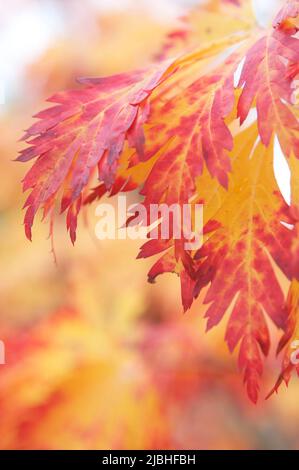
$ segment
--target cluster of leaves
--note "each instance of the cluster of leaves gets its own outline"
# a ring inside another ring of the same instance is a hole
[[[38,121],[24,134],[29,147],[22,151],[18,159],[23,162],[36,160],[24,179],[24,191],[31,190],[25,204],[25,232],[30,240],[34,218],[39,209],[52,220],[57,207],[66,214],[67,227],[74,243],[76,237],[77,219],[81,206],[104,196],[139,189],[146,207],[152,204],[204,204],[204,245],[195,252],[184,250],[184,240],[150,240],[142,247],[139,258],[162,254],[149,273],[150,282],[163,272],[174,272],[180,277],[183,307],[187,310],[204,289],[208,330],[218,324],[229,309],[226,340],[231,351],[239,347],[239,363],[251,401],[257,401],[264,360],[270,349],[268,318],[285,333],[278,349],[287,349],[282,372],[276,388],[282,380],[288,381],[293,366],[290,362],[289,350],[298,330],[299,267],[298,262],[298,205],[296,201],[296,179],[299,175],[296,162],[299,157],[299,124],[295,85],[299,72],[299,45],[297,36],[298,0],[288,0],[268,30],[256,26],[250,0],[209,0],[199,7],[184,22],[182,29],[170,34],[157,61],[147,68],[106,78],[83,79],[81,89],[56,94],[48,100],[56,105],[37,114]],[[276,137],[292,169],[293,197],[290,207],[282,197],[273,172],[274,141]],[[287,303],[278,278],[280,272],[288,278],[291,287]],[[202,25],[199,37],[194,22],[197,13]]]
[[[0,450],[21,449],[146,449],[182,449],[189,447],[209,449],[218,448],[241,449],[266,445],[266,440],[261,432],[266,414],[254,418],[244,399],[238,378],[231,363],[214,352],[209,353],[198,340],[197,332],[192,321],[178,323],[164,319],[161,323],[148,321],[148,316],[145,324],[127,321],[125,328],[128,334],[138,331],[133,341],[121,341],[124,325],[118,330],[105,327],[105,319],[99,315],[92,320],[75,308],[61,308],[19,332],[9,331],[3,336],[6,346],[6,359],[9,366],[2,369],[0,377],[0,404],[1,420],[7,432],[0,434]],[[274,403],[266,412],[268,422],[275,428],[278,413]],[[288,439],[284,425],[277,432],[278,440]],[[121,315],[132,315],[132,303],[131,310],[125,308]],[[202,421],[211,423],[207,433]],[[297,422],[298,413],[294,413],[291,420]],[[138,315],[139,307],[134,314]]]

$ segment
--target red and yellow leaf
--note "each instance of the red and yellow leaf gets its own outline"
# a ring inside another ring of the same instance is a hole
[[[25,133],[24,140],[28,140],[31,146],[23,151],[18,159],[23,162],[38,157],[31,169],[24,179],[24,190],[33,189],[26,202],[25,228],[27,237],[31,239],[31,227],[36,213],[40,207],[44,207],[44,216],[52,209],[59,192],[61,192],[61,211],[68,209],[69,225],[73,224],[73,206],[80,204],[82,192],[87,185],[97,166],[99,177],[108,189],[113,185],[118,164],[126,139],[141,153],[143,148],[143,134],[142,125],[147,118],[148,110],[148,97],[152,92],[175,68],[167,61],[152,69],[128,74],[119,75],[106,79],[97,79],[83,80],[87,85],[84,90],[68,91],[54,95],[48,100],[58,104],[36,115],[40,120]],[[72,227],[71,234],[75,234]]]
[[[159,57],[171,56],[183,50],[191,50],[205,43],[213,41],[232,34],[248,30],[256,23],[251,4],[251,0],[207,0],[193,7],[188,14],[180,18],[177,28],[170,31],[166,39]],[[225,15],[225,21],[222,20]]]
[[[226,340],[231,351],[240,343],[239,361],[240,367],[244,372],[244,377],[250,398],[257,401],[260,377],[263,369],[263,356],[268,354],[270,343],[269,333],[265,317],[265,313],[273,321],[278,328],[285,328],[284,297],[275,272],[273,260],[290,279],[294,274],[295,268],[292,264],[288,246],[295,234],[283,224],[292,222],[288,208],[279,192],[274,176],[272,165],[273,146],[265,148],[261,142],[256,144],[257,132],[255,126],[236,137],[233,155],[234,162],[228,193],[218,194],[219,202],[215,204],[208,223],[214,222],[217,228],[210,233],[202,248],[198,252],[196,257],[199,261],[197,286],[195,294],[197,295],[207,283],[211,283],[204,302],[209,305],[206,315],[208,321],[207,326],[209,330],[220,322],[228,309],[233,308],[227,325]]]
[[[274,387],[268,395],[269,398],[274,392],[278,392],[280,386],[284,381],[288,386],[293,370],[296,370],[299,377],[299,359],[298,355],[299,347],[299,280],[294,279],[291,284],[289,293],[285,309],[286,311],[286,327],[285,332],[279,343],[278,349],[278,353],[284,350],[283,355],[282,367],[281,372]]]
[[[242,92],[238,104],[238,113],[241,123],[245,121],[253,105],[256,106],[258,126],[262,142],[268,146],[274,133],[278,136],[280,144],[286,156],[290,156],[292,152],[299,158],[299,121],[293,110],[294,100],[293,96],[294,90],[292,86],[293,79],[288,72],[289,63],[298,63],[299,57],[298,39],[293,37],[291,33],[278,30],[273,30],[259,39],[247,52],[239,83],[242,88]]]
[[[287,0],[285,6],[283,7],[275,18],[273,25],[276,28],[287,28],[290,26],[294,27],[294,24],[292,20],[296,20],[299,14],[299,1],[297,0]]]

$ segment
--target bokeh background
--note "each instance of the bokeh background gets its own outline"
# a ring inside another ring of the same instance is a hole
[[[35,223],[33,243],[26,241],[23,231],[21,182],[26,166],[12,161],[21,147],[17,141],[32,121],[31,116],[44,106],[44,100],[55,91],[76,86],[77,76],[99,76],[119,72],[147,64],[158,54],[165,37],[176,25],[176,17],[184,13],[193,2],[180,0],[84,0],[1,0],[0,28],[0,173],[0,339],[6,343],[6,365],[0,365],[0,449],[299,449],[299,382],[295,378],[288,389],[281,388],[279,395],[265,402],[264,397],[274,383],[280,369],[273,350],[266,364],[265,383],[258,405],[254,406],[247,399],[234,356],[230,356],[223,341],[225,324],[206,335],[200,298],[186,315],[182,313],[178,281],[174,276],[165,275],[154,285],[147,285],[146,280],[151,261],[136,261],[139,243],[131,241],[99,241],[95,239],[92,221],[94,206],[80,219],[77,244],[72,246],[67,236],[63,220],[58,220],[55,227],[56,266],[52,256],[47,224]]]

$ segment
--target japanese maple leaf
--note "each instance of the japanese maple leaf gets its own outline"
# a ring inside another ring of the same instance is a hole
[[[229,116],[233,108],[235,99],[233,81],[235,71],[240,61],[241,50],[230,56],[221,67],[209,75],[201,77],[186,84],[180,75],[171,77],[170,86],[162,87],[162,92],[157,90],[154,96],[153,108],[148,119],[146,129],[146,142],[142,161],[153,159],[154,163],[145,181],[141,193],[144,197],[143,205],[149,209],[152,204],[177,204],[181,207],[190,201],[197,192],[196,181],[198,176],[202,175],[204,167],[226,188],[228,184],[228,174],[230,170],[230,161],[228,153],[233,148],[233,138],[224,119]],[[138,258],[149,257],[167,250],[149,272],[149,281],[153,283],[157,276],[163,272],[174,272],[180,277],[183,308],[187,310],[192,305],[195,276],[191,253],[185,250],[184,245],[185,240],[169,240],[149,241],[141,250]],[[174,83],[184,90],[179,97],[171,92]],[[184,111],[181,115],[178,110]]]
[[[285,332],[280,341],[277,352],[279,353],[284,350],[281,372],[273,388],[268,395],[269,398],[274,392],[278,392],[280,386],[284,381],[286,385],[288,385],[293,371],[295,370],[299,376],[299,359],[298,355],[299,345],[299,283],[297,279],[294,279],[291,284],[285,308],[286,318],[286,325]]]
[[[251,4],[251,0],[209,0],[194,6],[186,15],[181,18],[177,27],[169,32],[163,46],[158,58],[170,57],[182,50],[191,50],[199,45],[216,40],[227,35],[242,31],[249,30],[256,23]],[[225,15],[225,21],[222,20]]]
[[[294,90],[292,87],[293,79],[288,72],[289,63],[298,63],[299,57],[298,39],[292,36],[292,32],[283,32],[278,29],[269,31],[268,35],[263,35],[247,52],[239,83],[242,88],[242,92],[238,104],[238,113],[241,123],[245,121],[254,102],[256,106],[259,131],[263,144],[268,146],[274,133],[278,136],[280,144],[286,156],[290,156],[292,152],[299,158],[299,123],[293,107],[294,102],[293,97]]]
[[[59,104],[35,115],[41,120],[32,126],[23,137],[31,146],[22,151],[17,160],[24,162],[36,158],[35,163],[25,177],[23,187],[24,191],[31,189],[31,192],[24,205],[27,209],[24,222],[27,237],[31,240],[31,229],[35,215],[41,206],[44,210],[44,217],[53,211],[57,199],[61,196],[61,212],[67,210],[67,223],[73,243],[76,236],[76,220],[81,206],[83,190],[87,187],[96,169],[100,180],[108,190],[112,190],[122,153],[126,143],[136,149],[140,161],[143,157],[144,135],[143,125],[148,118],[150,107],[149,97],[157,87],[178,70],[187,68],[198,60],[202,60],[222,50],[229,45],[239,41],[240,37],[232,37],[175,60],[165,61],[141,71],[105,78],[80,80],[86,85],[84,89],[58,93],[48,100]]]
[[[233,138],[225,121],[233,109],[235,100],[233,80],[235,71],[242,57],[241,51],[230,56],[221,67],[209,75],[200,76],[189,84],[179,96],[171,94],[171,89],[163,89],[157,97],[157,101],[147,122],[148,130],[147,139],[149,150],[146,145],[144,159],[153,158],[159,151],[159,157],[155,162],[142,190],[146,204],[157,202],[174,203],[185,203],[194,195],[195,189],[194,183],[197,176],[201,174],[205,164],[213,177],[217,178],[220,184],[227,188],[230,166],[230,161],[228,153],[233,147]],[[178,83],[181,88],[185,85]]]
[[[173,70],[170,62],[166,61],[150,71],[142,71],[131,74],[118,75],[108,79],[97,79],[83,80],[87,87],[83,90],[68,91],[54,95],[48,100],[58,104],[36,115],[40,120],[25,133],[24,140],[29,140],[30,147],[21,152],[18,160],[23,162],[39,156],[24,179],[23,190],[33,189],[26,201],[25,229],[27,237],[31,239],[31,228],[34,217],[39,207],[44,207],[44,216],[53,208],[58,191],[62,191],[61,210],[69,209],[67,218],[73,242],[75,238],[73,211],[78,212],[81,204],[81,194],[97,166],[100,179],[105,183],[106,188],[110,188],[114,182],[119,159],[126,139],[142,153],[143,141],[142,123],[146,120],[148,112],[147,100],[152,91]]]
[[[299,241],[299,181],[298,177],[299,163],[299,159],[290,158],[290,167],[292,171],[291,176],[291,204],[290,213],[292,218],[291,225],[293,232],[295,232],[295,237],[288,241],[288,248],[291,259],[288,266],[292,266],[292,280],[289,289],[288,297],[284,308],[285,320],[285,324],[284,333],[279,343],[277,350],[277,354],[283,353],[281,372],[274,387],[269,394],[268,397],[272,395],[274,392],[278,392],[280,385],[284,382],[288,385],[294,370],[299,374],[299,365],[297,352],[299,348],[299,284],[298,263]]]
[[[265,319],[265,312],[279,328],[285,328],[284,297],[273,267],[273,259],[290,279],[294,274],[295,267],[292,267],[288,245],[297,234],[283,224],[292,222],[289,210],[280,193],[275,180],[272,165],[272,145],[266,148],[260,142],[255,146],[257,132],[254,126],[240,134],[235,140],[233,168],[228,192],[218,195],[219,202],[211,206],[211,215],[207,209],[208,225],[212,220],[216,228],[209,233],[203,246],[195,256],[199,261],[196,291],[197,296],[208,283],[211,283],[204,302],[210,305],[206,313],[208,331],[220,322],[228,309],[232,306],[232,311],[227,327],[226,340],[231,351],[240,343],[239,358],[240,368],[244,370],[244,377],[250,398],[256,403],[258,395],[260,377],[263,369],[262,355],[267,355],[270,347],[269,331]]]

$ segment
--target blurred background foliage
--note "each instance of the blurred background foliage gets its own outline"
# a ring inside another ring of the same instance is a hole
[[[24,201],[20,186],[25,166],[12,162],[20,147],[17,142],[23,129],[30,125],[32,115],[44,106],[43,101],[53,92],[76,85],[77,76],[101,76],[145,65],[156,57],[169,31],[176,27],[176,16],[183,13],[192,2],[171,0],[145,1],[13,0],[1,3],[0,39],[3,69],[1,74],[6,102],[0,106],[0,170],[2,175],[0,189],[0,337],[6,345],[6,364],[0,367],[0,449],[260,449],[299,448],[299,383],[294,379],[288,392],[283,387],[278,395],[253,407],[245,395],[234,358],[229,355],[223,340],[225,325],[205,336],[204,310],[199,299],[187,314],[183,316],[180,301],[179,284],[174,276],[164,276],[154,285],[147,285],[146,277],[151,261],[136,261],[139,243],[131,241],[97,241],[94,235],[94,206],[81,218],[76,247],[71,246],[62,221],[58,221],[55,228],[56,266],[51,251],[47,225],[36,223],[32,245],[24,238],[21,208]],[[272,350],[266,369],[268,388],[263,395],[272,387],[280,366]]]

